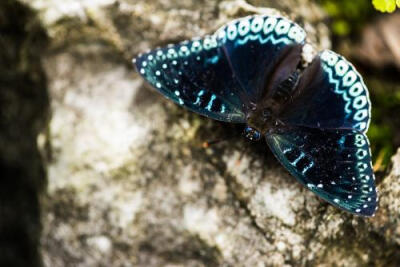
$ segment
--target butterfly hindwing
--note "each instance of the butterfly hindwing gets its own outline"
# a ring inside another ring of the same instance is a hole
[[[291,128],[277,130],[274,133],[266,135],[266,139],[269,146],[279,160],[298,181],[325,200],[338,207],[353,213],[366,216],[370,216],[374,214],[377,204],[377,198],[368,139],[362,132],[346,129],[327,130],[303,127],[289,127]]]
[[[291,125],[301,125],[310,127],[335,129],[333,128],[354,129],[365,133],[368,129],[370,120],[370,101],[368,91],[361,76],[356,70],[352,64],[348,62],[345,58],[329,50],[325,50],[319,54],[311,65],[304,71],[299,84],[297,95],[293,98],[292,102],[287,105],[280,116],[282,120]]]

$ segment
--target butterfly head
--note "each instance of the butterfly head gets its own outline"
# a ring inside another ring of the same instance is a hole
[[[252,141],[257,141],[261,139],[261,133],[257,130],[256,129],[249,126],[247,126],[244,131],[244,133],[243,133],[245,137]]]

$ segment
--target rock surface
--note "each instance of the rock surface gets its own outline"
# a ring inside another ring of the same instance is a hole
[[[220,1],[174,0],[156,1],[134,0],[60,1],[24,0],[27,4],[36,9],[51,38],[51,48],[45,59],[45,67],[49,80],[52,114],[48,132],[39,136],[40,144],[48,144],[48,191],[44,200],[42,248],[45,266],[233,266],[334,265],[357,266],[370,264],[385,265],[400,263],[399,201],[400,151],[394,159],[392,173],[378,186],[381,193],[381,209],[373,219],[359,218],[336,209],[323,202],[299,184],[279,164],[263,142],[257,144],[248,142],[240,136],[241,127],[211,121],[186,111],[169,102],[146,86],[130,65],[131,58],[141,51],[211,32],[230,19],[257,11],[276,12],[276,10],[255,8],[242,1]],[[280,1],[254,1],[250,3],[281,9],[305,27],[310,39],[320,48],[330,47],[330,42],[322,11],[310,1],[298,0]],[[228,140],[206,149],[201,146],[203,142],[218,139]]]

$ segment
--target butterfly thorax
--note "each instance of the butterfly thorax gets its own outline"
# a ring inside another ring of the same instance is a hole
[[[256,140],[260,138],[254,138],[259,135],[262,136],[268,133],[268,131],[274,127],[279,124],[278,121],[273,115],[270,109],[269,108],[265,108],[259,109],[256,108],[254,109],[248,113],[247,118],[247,127],[245,130],[245,136],[251,140]]]
[[[279,83],[278,83],[276,87],[271,90],[272,94],[266,94],[265,99],[261,100],[258,104],[251,104],[249,108],[247,114],[247,120],[248,128],[258,132],[262,135],[266,135],[268,131],[282,123],[277,119],[276,114],[278,114],[283,106],[290,100],[290,96],[296,88],[298,84],[299,79],[299,75],[296,70],[285,79]]]

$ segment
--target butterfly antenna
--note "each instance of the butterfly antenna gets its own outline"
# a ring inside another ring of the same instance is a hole
[[[226,136],[222,138],[216,139],[211,141],[207,141],[203,142],[201,146],[204,148],[208,148],[217,144],[221,144],[222,143],[230,140],[236,137],[236,135],[228,135],[230,136]]]
[[[227,140],[225,139],[216,139],[218,140],[207,141],[202,143],[202,147],[204,148],[208,148],[212,146],[223,142]]]

